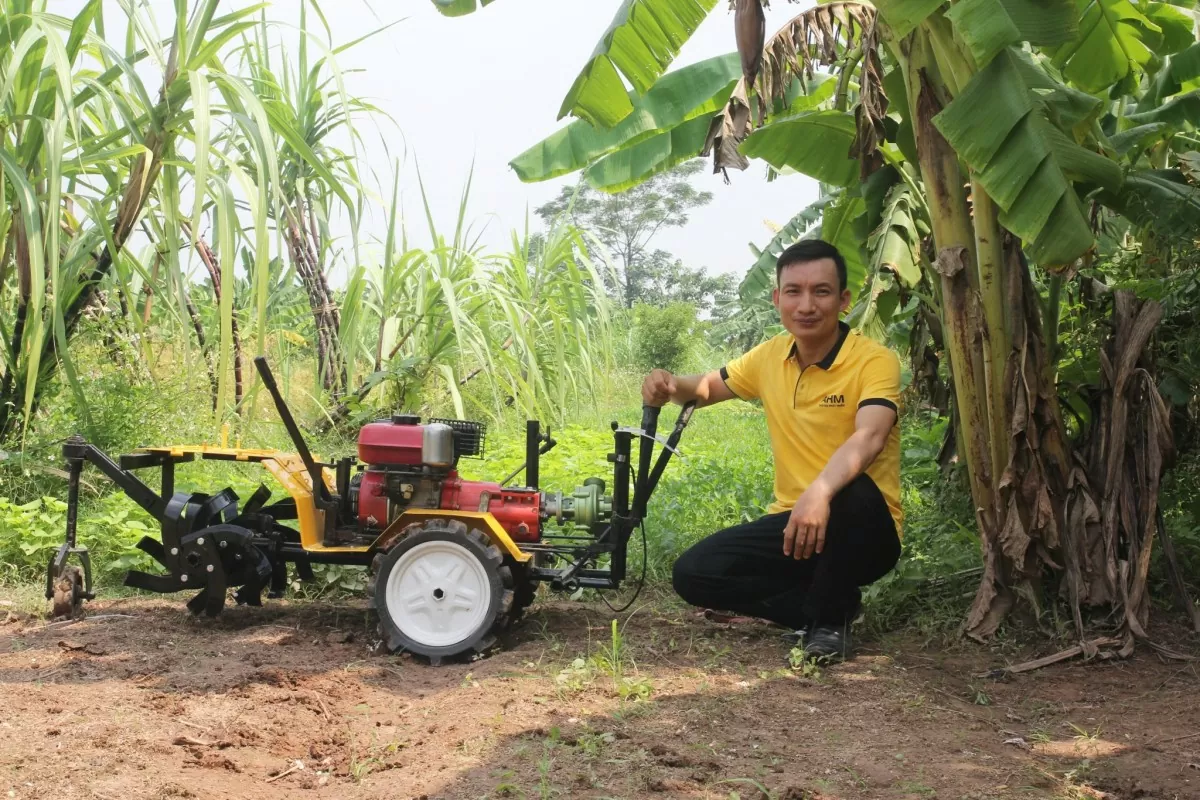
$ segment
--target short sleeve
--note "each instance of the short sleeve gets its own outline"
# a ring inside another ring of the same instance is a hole
[[[862,382],[858,406],[860,408],[870,405],[882,405],[890,408],[899,414],[901,372],[899,358],[890,350],[880,348],[879,352],[869,357],[862,367]]]
[[[760,397],[760,380],[761,364],[769,342],[764,342],[730,362],[720,370],[720,375],[728,387],[740,398],[744,400],[752,400]]]

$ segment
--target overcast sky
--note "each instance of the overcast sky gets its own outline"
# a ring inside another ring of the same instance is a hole
[[[363,69],[346,77],[348,92],[369,99],[393,117],[397,126],[383,126],[392,154],[407,153],[400,183],[414,245],[426,243],[415,166],[419,164],[438,224],[450,229],[456,220],[459,197],[474,160],[474,177],[468,216],[478,229],[486,226],[483,241],[500,248],[508,245],[511,228],[523,226],[525,217],[578,176],[534,184],[522,184],[507,164],[513,157],[566,123],[555,121],[561,101],[620,5],[620,0],[500,0],[469,17],[445,18],[426,0],[324,0],[336,45],[379,29],[382,22],[402,21],[338,57],[342,69]],[[732,185],[706,172],[695,183],[716,195],[711,205],[692,214],[688,226],[663,233],[656,244],[675,253],[688,264],[714,271],[743,273],[753,261],[747,243],[765,244],[771,236],[764,220],[782,224],[816,197],[816,182],[795,174],[767,184],[761,163],[746,171],[731,173]],[[722,0],[671,68],[735,50],[731,15]],[[812,2],[795,4],[777,0],[768,12],[768,35]],[[374,132],[368,138],[366,160],[390,182],[389,157]],[[300,0],[273,0],[268,19],[295,21]],[[149,0],[162,29],[172,22],[172,0]],[[50,0],[50,7],[66,12],[82,5],[82,0]],[[380,212],[368,226],[381,237],[385,216]],[[222,9],[246,6],[249,0],[223,0]],[[114,5],[109,27],[122,17]]]
[[[511,227],[522,224],[526,211],[556,195],[563,184],[577,180],[576,175],[539,184],[523,184],[507,164],[514,156],[563,125],[555,119],[562,100],[620,4],[618,0],[499,0],[471,17],[443,18],[427,0],[405,0],[395,4],[408,18],[363,47],[355,56],[369,71],[355,77],[358,92],[374,96],[397,118],[409,147],[410,163],[416,158],[440,212],[451,218],[472,157],[476,165],[472,216],[488,225],[489,238],[499,242]],[[659,244],[690,263],[716,272],[744,272],[752,261],[747,242],[765,243],[771,237],[764,220],[782,224],[816,197],[816,182],[798,175],[766,183],[763,166],[756,164],[744,173],[733,173],[731,186],[706,172],[696,182],[715,196],[711,205],[691,215],[688,226],[663,233]],[[722,2],[680,54],[672,68],[735,50],[731,15]],[[793,5],[777,0],[767,19],[770,33],[811,3]],[[349,37],[369,29],[375,23],[369,12],[339,15]],[[417,199],[410,179],[406,209]],[[355,0],[342,0],[348,13]],[[371,4],[383,16],[383,2]]]

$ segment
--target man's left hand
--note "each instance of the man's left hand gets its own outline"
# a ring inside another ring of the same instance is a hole
[[[798,559],[807,559],[815,553],[821,553],[824,545],[827,526],[830,514],[830,498],[816,486],[811,486],[800,497],[794,506],[784,531],[783,553]]]

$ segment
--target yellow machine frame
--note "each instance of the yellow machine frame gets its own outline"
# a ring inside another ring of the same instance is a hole
[[[298,454],[275,450],[219,447],[204,445],[176,446],[139,448],[139,452],[167,454],[176,457],[190,454],[205,459],[261,463],[284,488],[295,502],[302,549],[315,553],[363,553],[383,546],[409,525],[431,518],[447,518],[461,520],[469,527],[484,533],[518,563],[528,562],[532,556],[522,550],[491,513],[445,509],[411,509],[398,517],[367,546],[325,546],[322,541],[325,525],[324,512],[315,506],[311,478],[307,468]],[[336,487],[327,469],[322,469],[322,478],[329,491],[335,491]]]

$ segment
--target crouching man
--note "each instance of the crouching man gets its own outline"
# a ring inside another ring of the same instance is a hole
[[[850,653],[849,628],[861,605],[861,589],[892,571],[899,558],[902,515],[900,504],[898,408],[900,385],[900,361],[890,349],[854,332],[839,318],[850,304],[845,262],[835,246],[814,239],[793,245],[779,257],[773,300],[785,330],[719,369],[704,375],[678,376],[656,369],[643,381],[643,402],[656,406],[694,401],[698,408],[734,398],[762,401],[775,464],[774,501],[762,518],[713,533],[682,554],[673,569],[674,590],[689,604],[762,618],[790,628],[810,657],[837,660]]]

